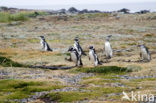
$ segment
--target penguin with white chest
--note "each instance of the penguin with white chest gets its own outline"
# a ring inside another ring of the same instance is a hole
[[[42,47],[42,50],[47,51],[53,51],[48,44],[45,39],[44,36],[40,36],[40,40],[41,38],[40,43]]]
[[[70,57],[73,62],[75,62],[75,66],[82,66],[83,64],[81,58],[81,56],[80,56],[75,48],[71,46],[71,48],[70,46],[68,50],[70,53]]]
[[[100,64],[101,64],[99,60],[97,55],[93,46],[90,46],[89,49],[89,61],[90,59],[93,63],[94,61],[94,66],[96,66]]]
[[[111,45],[109,41],[112,35],[110,35],[106,37],[106,39],[104,49],[105,54],[107,59],[111,59],[113,55],[113,51],[111,47]]]
[[[139,45],[140,49],[141,49],[140,54],[141,59],[144,61],[148,61],[148,63],[151,59],[151,56],[149,51],[147,47],[144,45]]]
[[[82,48],[81,47],[79,43],[79,40],[77,36],[74,40],[74,47],[77,51],[80,56],[82,55],[86,55]]]

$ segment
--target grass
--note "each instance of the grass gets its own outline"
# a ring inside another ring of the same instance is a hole
[[[100,78],[94,77],[96,78],[91,78],[83,80],[81,83],[83,85],[87,85],[91,84],[98,85],[104,85],[106,83],[110,83],[121,82],[119,80],[115,80],[107,79]]]
[[[12,61],[11,59],[1,56],[0,57],[0,66],[7,67],[23,67],[25,65]]]
[[[32,39],[28,39],[26,40],[30,43],[39,43],[40,42],[39,39],[34,38]]]
[[[143,78],[145,79],[140,79],[130,80],[133,82],[137,82],[150,81],[155,81],[156,79],[156,78]]]
[[[84,100],[85,98],[89,98],[93,97],[93,94],[91,93],[77,92],[58,92],[54,93],[51,93],[47,95],[46,95],[43,97],[41,98],[44,98],[45,100],[45,98],[49,100],[49,101],[62,102],[69,102]]]
[[[23,13],[14,14],[11,14],[7,12],[0,12],[0,22],[5,22],[18,21],[24,21],[28,20],[28,16],[27,18]]]
[[[39,15],[47,15],[47,13],[43,12],[38,12],[38,14],[37,14],[34,12],[17,12],[19,13],[12,14],[9,12],[0,12],[0,22],[5,22],[3,23],[7,22],[18,21],[26,21],[27,20],[31,17],[35,17]]]
[[[101,66],[101,67],[87,68],[80,68],[76,69],[76,71],[81,72],[89,73],[93,73],[106,74],[111,74],[112,73],[119,74],[127,72],[127,68],[123,67],[111,66]]]
[[[31,95],[35,92],[48,91],[50,90],[62,88],[63,86],[58,85],[50,83],[51,82],[46,83],[48,82],[29,81],[17,80],[0,80],[0,94],[4,94],[5,95],[0,95],[0,100],[9,99],[19,99],[26,98],[30,95]]]
[[[128,65],[127,67],[127,71],[132,72],[137,72],[143,69],[142,68],[142,67],[135,65]]]
[[[101,18],[105,17],[109,17],[110,14],[108,13],[90,13],[86,14],[79,14],[75,16],[71,17],[78,20],[87,19],[92,19],[101,17]]]
[[[123,89],[121,88],[116,87],[118,88],[105,88],[94,87],[87,89],[92,91],[88,92],[80,92],[76,91],[64,92],[58,92],[50,93],[40,98],[43,99],[44,101],[44,99],[49,101],[62,102],[73,102],[87,100],[95,100],[101,97],[103,97],[108,94],[113,93],[119,93],[123,91]]]

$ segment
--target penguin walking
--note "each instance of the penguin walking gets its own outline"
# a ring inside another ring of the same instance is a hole
[[[105,54],[107,59],[111,59],[113,55],[113,50],[112,49],[109,41],[112,35],[110,35],[106,37],[106,39],[104,49]]]
[[[74,47],[77,51],[80,56],[82,55],[86,55],[82,48],[81,47],[79,43],[79,40],[77,36],[74,40],[75,40],[74,45]]]
[[[140,54],[140,56],[143,61],[147,61],[150,62],[151,58],[150,52],[149,52],[148,48],[144,45],[139,45],[140,49],[141,49]]]
[[[46,41],[44,36],[40,36],[40,40],[41,38],[40,43],[42,47],[42,50],[47,51],[53,51],[50,47]]]
[[[75,62],[75,66],[82,66],[83,64],[81,58],[81,56],[80,56],[75,48],[71,46],[72,47],[69,47],[68,51],[70,52],[70,56],[72,57],[70,57],[73,62]]]
[[[93,63],[94,61],[94,66],[96,66],[100,64],[101,64],[98,58],[94,48],[95,47],[91,46],[89,48],[89,61],[90,59]]]

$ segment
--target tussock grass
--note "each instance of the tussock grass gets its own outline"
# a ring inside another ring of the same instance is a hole
[[[58,85],[50,83],[51,82],[41,82],[37,81],[33,82],[35,81],[31,81],[15,80],[0,80],[0,94],[4,93],[3,94],[5,95],[0,95],[0,100],[7,99],[19,99],[26,98],[30,95],[31,95],[35,92],[47,91],[50,90],[62,88],[63,86]],[[6,93],[10,92],[9,93],[9,94]]]

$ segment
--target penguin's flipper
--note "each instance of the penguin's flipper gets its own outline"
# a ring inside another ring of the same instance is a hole
[[[103,64],[100,62],[98,58],[97,57],[98,64],[101,65]]]
[[[81,46],[79,44],[79,47],[82,53],[82,55],[86,56],[86,54],[83,50]]]
[[[53,51],[48,44],[49,43],[45,43],[47,44],[47,51]]]
[[[78,65],[83,66],[83,64],[81,58],[80,59],[80,64]]]

